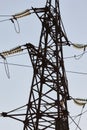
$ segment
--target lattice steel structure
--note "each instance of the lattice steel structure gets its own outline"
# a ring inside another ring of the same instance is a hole
[[[37,16],[41,22],[42,26],[41,34],[40,36],[39,47],[35,47],[34,45],[30,44],[26,44],[29,53],[33,68],[33,76],[29,98],[26,115],[24,123],[24,127],[23,130],[69,130],[68,119],[67,100],[69,100],[68,84],[65,71],[63,57],[63,46],[68,45],[69,45],[69,42],[66,35],[62,22],[60,14],[59,4],[59,0],[47,0],[45,7],[41,8],[32,8],[34,12]]]

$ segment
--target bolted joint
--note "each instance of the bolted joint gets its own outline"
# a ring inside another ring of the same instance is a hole
[[[2,112],[1,114],[4,118],[5,116],[6,118],[7,114],[6,112]]]

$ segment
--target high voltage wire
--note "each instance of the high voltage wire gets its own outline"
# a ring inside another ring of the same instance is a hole
[[[0,62],[0,64],[4,64],[5,65],[5,70],[7,68],[7,70],[9,70],[8,65],[12,65],[12,66],[26,67],[26,68],[29,68],[30,67],[31,68],[32,66],[29,65],[17,64],[16,63],[8,63],[7,62],[5,63],[5,62]],[[27,52],[26,53],[17,54],[10,56],[6,54],[10,54],[11,52],[16,52],[16,49],[11,50],[10,52],[9,51],[6,51],[6,52],[0,54],[4,54],[7,55],[7,58],[9,58],[9,57],[19,56],[19,55],[24,55],[24,54],[27,54]],[[87,73],[86,72],[76,72],[76,71],[70,71],[68,70],[66,71],[67,73],[72,73],[72,74],[87,75]],[[72,58],[73,57],[74,58],[73,56],[69,57],[63,59]],[[17,47],[17,50],[19,50],[18,48],[20,47]],[[77,58],[79,55],[76,55]],[[25,48],[21,50],[25,50]],[[7,67],[6,66],[7,65]],[[21,47],[21,46],[20,46]],[[15,50],[15,51],[14,50]],[[8,52],[9,52],[9,53]],[[7,71],[6,71],[7,72]]]
[[[80,55],[81,57],[83,53],[82,53],[78,55],[73,55],[68,57],[64,57],[64,60],[71,59],[75,59],[80,57]],[[28,54],[28,52],[24,52],[26,53],[16,54],[15,54],[11,56],[7,56],[7,58],[18,56]],[[87,50],[86,52],[83,54],[87,53]]]
[[[0,24],[1,22],[10,21],[14,24],[14,28],[17,33],[20,33],[20,28],[19,24],[18,19],[29,15],[34,12],[30,12],[30,11],[31,10],[27,9],[25,11],[12,15],[0,15],[0,17],[10,17],[5,19],[0,20]],[[16,26],[17,23],[17,28]],[[15,22],[16,22],[16,23],[15,24]]]
[[[13,63],[6,63],[9,65],[16,66],[30,68],[28,67],[32,68],[32,66],[28,65],[19,64]],[[72,71],[68,71],[68,70],[65,72],[69,73],[82,75],[87,75],[87,73],[86,72],[82,72]],[[17,54],[16,54],[12,56],[7,56],[7,58],[18,56],[28,54],[26,51],[25,53]],[[72,55],[71,57],[63,58],[65,59],[73,57],[74,58]],[[0,62],[0,64],[4,64],[4,62]],[[78,58],[78,55],[77,56]]]
[[[29,67],[32,68],[32,66],[28,65],[19,64],[13,63],[8,63],[0,62],[0,64],[6,64],[14,66],[24,67],[29,68]],[[83,75],[87,75],[87,73],[86,72],[82,72],[72,71],[67,70],[66,72],[69,73]],[[17,54],[10,56],[12,55],[9,56],[8,54],[7,58],[18,56],[28,54],[28,52],[24,52],[26,53]],[[71,57],[65,57],[64,59],[74,58],[74,56],[69,56]],[[81,55],[76,55],[76,57],[80,56]]]
[[[75,116],[70,116],[69,114],[69,116],[71,119],[72,121],[68,124],[71,124],[73,122],[76,126],[75,130],[77,130],[77,128],[81,130],[81,127],[80,129],[79,125],[81,121],[81,118],[83,115],[84,114],[87,112],[87,110],[83,111],[84,108],[86,104],[82,106],[82,110],[81,110],[80,114],[79,114]],[[79,117],[79,119],[77,123],[76,122],[75,120]]]
[[[64,57],[64,60],[71,59],[75,58],[73,59],[79,59],[79,57],[84,56],[82,55],[87,53],[87,51],[84,51],[86,52],[76,55],[77,54],[70,56],[68,56]],[[28,54],[28,52],[22,53],[21,51],[21,54],[8,55],[7,58],[12,57],[23,55]]]
[[[74,123],[79,130],[82,130],[72,117],[71,117],[69,113],[69,118],[73,121],[71,122],[75,122]]]
[[[6,64],[14,66],[26,67],[27,68],[31,67],[33,66],[27,65],[20,64],[12,63],[6,63]],[[4,62],[0,62],[0,64],[4,64]]]
[[[65,72],[76,74],[83,75],[87,75],[87,73],[86,72],[82,72],[72,71],[67,71]]]
[[[16,19],[24,17],[31,14],[32,13],[34,13],[29,11],[32,9],[28,10],[30,9],[26,9],[25,11],[12,15],[0,15],[0,17],[10,17],[7,19],[0,20],[0,22],[2,22],[8,20]]]
[[[30,65],[26,65],[13,63],[5,63],[6,64],[14,66],[23,67],[28,68],[32,68],[32,66]],[[69,73],[82,75],[87,75],[87,73],[83,72],[70,71],[67,70],[66,72]],[[3,63],[5,62],[0,62],[0,64],[5,64]]]
[[[69,59],[73,59],[73,58],[77,60],[81,58],[83,55],[87,53],[87,51],[83,52],[81,54],[69,56],[68,57],[64,57],[64,60]]]

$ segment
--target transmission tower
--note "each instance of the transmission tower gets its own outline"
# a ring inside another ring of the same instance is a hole
[[[34,45],[30,44],[26,44],[29,53],[33,68],[33,77],[31,87],[28,104],[27,107],[26,118],[25,116],[24,126],[23,130],[69,130],[68,119],[67,100],[69,100],[68,85],[64,66],[63,55],[63,46],[68,45],[69,45],[69,42],[66,35],[62,22],[60,14],[59,4],[59,0],[47,0],[46,4],[44,8],[32,8],[34,12],[37,16],[41,22],[42,26],[42,28],[39,43],[39,47],[35,47]]]

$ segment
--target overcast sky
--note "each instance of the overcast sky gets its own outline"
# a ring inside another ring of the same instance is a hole
[[[39,1],[33,0],[20,0],[22,1],[16,0],[7,0],[9,1],[4,0],[0,1],[0,52],[4,51],[9,50],[17,46],[25,44],[29,42],[33,44],[38,46],[39,38],[40,34],[41,24],[37,17],[36,18],[35,14],[28,16],[27,16],[18,20],[20,28],[20,34],[15,31],[14,25],[10,20],[1,22],[3,21],[2,20],[8,19],[8,17],[1,17],[1,15],[13,15],[17,13],[21,12],[32,7],[42,7],[46,4],[45,3],[46,0],[37,0]],[[9,111],[17,107],[19,107],[27,103],[28,102],[29,92],[31,86],[32,76],[32,67],[18,66],[19,64],[22,65],[27,65],[31,66],[31,62],[27,53],[24,50],[24,54],[10,57],[7,58],[8,63],[12,63],[14,65],[8,64],[10,76],[10,80],[6,75],[5,68],[4,69],[4,64],[2,64],[3,60],[1,58],[0,61],[0,112],[7,111]],[[87,0],[80,1],[78,0],[60,0],[60,7],[62,20],[67,34],[68,38],[72,43],[87,44]],[[64,59],[65,63],[65,66],[67,73],[68,84],[70,96],[74,98],[83,98],[87,99],[87,75],[84,73],[87,73],[87,55],[86,53],[81,57],[79,59],[75,59],[74,56],[83,53],[83,50],[79,50],[74,48],[71,46],[70,47],[66,46],[65,48],[64,46],[64,57],[74,57],[72,58]],[[7,118],[0,117],[0,130],[11,130],[13,129],[18,130],[22,130],[23,126],[23,124],[17,121]],[[80,114],[82,109],[82,106],[78,106],[72,101],[68,101],[68,109],[71,116],[74,116]],[[87,128],[87,113],[86,113],[82,115],[79,126],[82,130],[86,130]],[[74,123],[70,123],[70,130],[75,130],[76,126]],[[67,71],[78,72],[82,72],[85,74],[70,73]],[[83,112],[87,110],[87,105],[85,105]],[[15,20],[15,25],[17,30],[18,30],[18,26]],[[74,121],[78,122],[79,118],[78,118]]]

